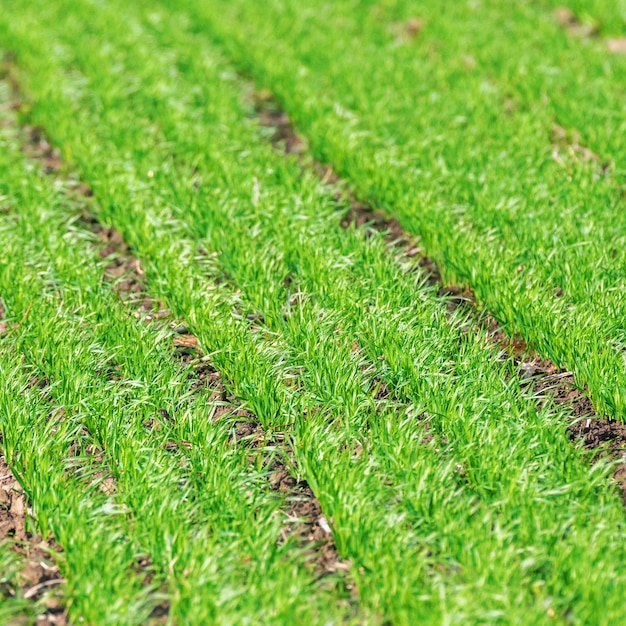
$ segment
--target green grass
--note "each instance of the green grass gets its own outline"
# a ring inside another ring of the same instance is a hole
[[[471,11],[462,3],[445,15],[432,3],[425,22],[459,49],[442,52],[425,41],[410,49],[390,36],[367,4],[267,4],[267,15],[252,3],[235,2],[196,14],[138,4],[6,2],[12,11],[0,14],[0,46],[13,51],[27,103],[22,120],[42,125],[69,165],[96,192],[92,209],[101,221],[118,228],[141,261],[150,291],[190,326],[238,401],[251,410],[267,432],[284,436],[293,448],[292,472],[307,479],[322,505],[349,573],[320,582],[293,540],[277,546],[284,515],[281,501],[270,490],[258,451],[230,445],[231,419],[212,420],[211,392],[192,397],[186,371],[173,357],[169,327],[142,324],[102,278],[104,270],[65,182],[44,177],[20,154],[19,135],[3,133],[0,190],[11,210],[2,220],[0,291],[11,322],[22,322],[2,340],[3,446],[32,501],[38,526],[61,544],[69,614],[88,623],[144,623],[153,605],[167,597],[171,623],[541,623],[620,624],[625,614],[619,590],[626,576],[623,508],[605,464],[589,465],[589,457],[569,443],[566,411],[538,401],[514,374],[515,366],[458,312],[451,314],[414,262],[398,256],[381,235],[339,225],[347,208],[296,163],[273,152],[253,119],[246,89],[216,44],[271,86],[307,133],[314,151],[346,174],[358,189],[418,231],[450,277],[469,281],[489,309],[562,364],[575,354],[577,377],[588,384],[599,407],[619,409],[621,358],[593,333],[616,321],[620,296],[605,283],[618,262],[598,273],[601,246],[620,229],[619,214],[610,223],[600,204],[617,193],[619,138],[613,172],[599,177],[596,164],[568,163],[567,176],[550,155],[551,115],[533,99],[544,88],[542,75],[524,83],[527,92],[515,93],[521,112],[511,121],[501,113],[501,97],[515,81],[516,56],[497,56],[527,35],[540,39],[556,32],[543,9],[524,4],[507,40],[488,37],[504,11],[494,3],[475,15],[472,48],[481,69],[473,76],[455,63]],[[588,212],[606,232],[584,247],[576,228],[556,234],[557,207],[527,215],[538,177],[545,177],[551,193],[593,202]],[[582,271],[560,300],[549,296],[555,277],[567,272],[567,251],[581,251]],[[55,407],[64,407],[65,419],[50,422],[51,405],[25,384],[31,371],[49,380]],[[424,98],[445,87],[446,98],[417,112],[411,108],[417,76]],[[147,588],[131,564],[148,554],[155,578]],[[143,427],[162,407],[175,418],[157,431]],[[385,20],[410,17],[410,6],[391,2]],[[578,54],[572,42],[561,36],[552,54]],[[598,77],[607,98],[619,87],[616,77]],[[116,492],[107,496],[98,486],[103,476],[115,477]],[[543,159],[535,173],[520,169],[538,155]],[[249,21],[227,21],[233,10],[243,10]],[[390,398],[376,397],[381,380],[391,389]],[[349,602],[345,584],[355,583],[358,598]],[[352,37],[365,44],[339,54]],[[262,314],[264,322],[250,325],[247,313]],[[191,442],[171,452],[164,443]],[[482,182],[476,172],[487,164],[491,167]],[[245,34],[254,25],[265,37]],[[583,344],[604,349],[582,353]],[[115,364],[120,380],[107,375]],[[498,138],[488,133],[497,120]]]
[[[8,202],[23,228],[6,228],[3,245],[17,267],[21,256],[25,275],[17,281],[13,266],[5,266],[1,285],[4,303],[13,320],[25,319],[15,341],[31,364],[51,382],[53,398],[68,414],[61,424],[74,427],[63,436],[49,419],[36,439],[62,446],[58,453],[22,450],[24,431],[13,405],[6,408],[2,432],[7,458],[24,455],[27,466],[19,470],[41,509],[38,520],[44,532],[53,532],[65,552],[70,597],[75,597],[75,612],[93,623],[144,623],[148,611],[140,609],[149,590],[138,584],[134,590],[128,578],[129,568],[141,555],[149,554],[155,571],[154,592],[164,584],[174,617],[199,623],[214,622],[232,623],[240,612],[261,616],[265,610],[278,617],[283,610],[305,622],[323,613],[324,591],[295,607],[300,599],[298,587],[315,588],[313,577],[290,542],[276,547],[281,521],[277,501],[244,446],[234,449],[229,445],[230,420],[211,421],[215,406],[210,389],[191,400],[187,374],[172,360],[169,331],[139,324],[130,311],[121,310],[111,289],[102,285],[103,269],[83,232],[75,227],[76,216],[62,194],[13,164],[16,151],[5,153],[5,179],[13,182]],[[116,520],[117,530],[107,523],[94,527],[79,516],[58,519],[58,497],[64,497],[64,508],[81,508],[59,489],[38,481],[37,466],[41,455],[56,469],[60,480],[69,480],[68,471],[84,478],[75,488],[76,498],[90,502],[90,490],[98,492],[98,480],[87,480],[98,472],[116,478],[116,494],[99,505],[99,518]],[[175,417],[174,425],[162,420],[161,429],[148,431],[143,422],[158,417],[162,407]],[[73,535],[82,523],[89,532],[90,552]],[[125,561],[107,556],[108,542],[121,548]],[[173,452],[163,444],[181,441],[191,444]],[[239,609],[239,593],[246,588],[248,603]],[[101,451],[102,460],[87,452],[89,444]],[[110,373],[113,364],[122,380],[111,380]],[[250,510],[255,510],[255,524],[248,524]],[[197,607],[197,593],[207,596]],[[110,569],[100,567],[103,558]],[[95,572],[82,570],[88,564]],[[255,587],[261,597],[255,602]]]
[[[430,254],[441,263],[449,280],[471,284],[481,301],[512,334],[518,332],[542,354],[575,373],[580,386],[587,386],[598,409],[620,419],[625,411],[624,300],[621,287],[624,241],[624,85],[626,81],[626,56],[609,54],[601,40],[582,41],[565,33],[544,3],[518,3],[514,9],[502,2],[412,3],[331,3],[312,0],[301,3],[268,2],[261,5],[244,1],[189,4],[193,30],[203,30],[221,42],[240,66],[276,94],[308,138],[315,154],[347,176],[362,195],[399,218],[407,230],[420,234]],[[585,161],[579,153],[561,145],[558,160],[552,156],[555,124],[565,129],[569,143],[577,141],[598,155],[598,160]],[[416,15],[425,21],[417,39],[399,41],[392,26]]]

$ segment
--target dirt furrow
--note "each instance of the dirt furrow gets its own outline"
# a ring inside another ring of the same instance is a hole
[[[269,139],[275,149],[298,160],[302,167],[315,171],[321,182],[329,187],[337,200],[343,199],[350,208],[340,224],[344,228],[354,226],[367,228],[384,234],[398,261],[410,261],[425,271],[427,284],[437,287],[439,295],[447,298],[449,313],[462,307],[476,328],[486,329],[490,341],[498,350],[513,355],[518,377],[527,384],[531,384],[541,403],[550,400],[568,410],[572,418],[566,427],[573,443],[582,443],[585,449],[595,451],[594,459],[608,459],[615,463],[613,476],[626,505],[626,425],[597,415],[589,397],[576,386],[573,374],[542,358],[529,348],[520,336],[509,338],[495,318],[480,311],[473,291],[470,286],[449,285],[442,283],[442,275],[437,265],[425,252],[418,237],[406,232],[398,220],[358,199],[348,183],[337,175],[330,166],[322,164],[311,156],[305,142],[299,136],[290,118],[280,107],[268,90],[257,91],[251,90],[259,125],[273,129]],[[584,159],[598,160],[597,156],[579,144],[578,138],[566,138],[559,126],[557,139]]]
[[[324,515],[319,501],[306,481],[294,477],[295,459],[285,433],[274,432],[270,437],[247,411],[241,411],[236,414],[239,419],[235,422],[232,437],[233,443],[241,442],[252,450],[262,450],[264,455],[263,466],[268,471],[271,488],[285,497],[287,505],[285,522],[278,543],[282,543],[290,537],[296,538],[297,542],[307,553],[319,577],[326,575],[349,570],[349,562],[342,560],[337,550],[329,523]],[[350,581],[344,581],[348,589],[352,588]]]
[[[67,614],[62,602],[60,588],[65,582],[55,562],[55,556],[60,550],[53,540],[47,541],[31,530],[32,524],[29,520],[29,506],[23,490],[4,457],[0,455],[0,543],[8,541],[13,551],[23,559],[23,564],[15,581],[0,584],[0,595],[9,598],[17,596],[36,603],[36,626],[67,624]]]

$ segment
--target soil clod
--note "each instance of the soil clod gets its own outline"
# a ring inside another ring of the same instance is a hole
[[[613,54],[626,54],[626,37],[621,38],[611,38],[607,40],[607,47],[609,52]]]
[[[588,38],[597,36],[599,32],[597,25],[589,22],[582,22],[570,8],[566,7],[560,7],[555,10],[554,14],[555,18],[559,25],[572,35],[581,38]]]

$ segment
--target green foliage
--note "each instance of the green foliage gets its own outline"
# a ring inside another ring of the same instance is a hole
[[[580,385],[588,388],[598,410],[621,420],[626,410],[626,388],[623,273],[625,244],[624,193],[626,55],[610,54],[603,38],[579,38],[560,26],[551,9],[541,2],[433,2],[348,3],[313,0],[298,3],[275,0],[261,4],[239,0],[233,2],[189,3],[195,29],[206,29],[233,55],[238,65],[275,93],[307,137],[315,156],[336,166],[366,198],[398,217],[406,229],[420,235],[450,281],[470,284],[486,308],[497,317],[511,335],[519,332],[539,353],[574,373]],[[417,16],[424,24],[416,38],[398,37],[398,26]],[[598,7],[616,23],[621,3],[577,2],[592,11]]]
[[[519,4],[514,25],[495,38],[506,10],[498,3],[423,6],[426,27],[416,42],[406,42],[384,26],[412,17],[412,3],[190,2],[188,6],[86,1],[4,2],[12,11],[0,13],[0,43],[16,53],[21,83],[31,100],[28,120],[44,127],[69,164],[95,192],[97,218],[118,228],[141,261],[151,291],[189,325],[239,401],[253,411],[266,432],[285,436],[294,450],[293,472],[305,477],[319,498],[358,593],[358,607],[339,582],[318,581],[294,539],[277,546],[283,520],[280,499],[270,492],[260,454],[231,444],[229,418],[212,419],[215,403],[208,393],[191,398],[187,371],[172,358],[168,327],[141,324],[102,279],[103,269],[62,185],[46,179],[21,157],[17,139],[7,131],[0,152],[0,190],[12,211],[2,217],[0,291],[11,321],[22,321],[2,342],[3,447],[33,500],[38,524],[63,546],[71,614],[92,623],[141,623],[162,596],[170,600],[173,623],[333,623],[462,624],[621,623],[625,616],[618,590],[626,581],[626,547],[622,504],[603,464],[595,464],[569,442],[564,411],[538,402],[514,375],[515,365],[433,291],[414,262],[397,257],[382,235],[339,225],[346,210],[316,178],[269,148],[245,98],[246,86],[222,57],[216,43],[276,92],[310,139],[313,151],[345,173],[360,192],[399,216],[407,228],[418,231],[451,278],[471,282],[485,306],[588,384],[599,407],[622,410],[623,360],[606,340],[623,306],[623,295],[611,287],[622,258],[623,218],[617,210],[618,168],[601,175],[595,163],[553,160],[549,141],[556,110],[564,127],[584,114],[558,95],[560,80],[578,94],[584,88],[569,65],[554,79],[550,58],[582,59],[574,46],[533,3]],[[32,370],[50,381],[55,406],[63,407],[67,418],[51,424],[48,407],[25,382]],[[620,62],[606,70],[595,47],[590,54],[602,98],[615,98]],[[596,121],[591,126],[600,147],[617,162],[623,146]],[[154,578],[146,588],[133,562],[149,554]],[[175,418],[148,432],[143,424],[163,408]],[[531,43],[550,37],[539,67]],[[106,495],[100,488],[103,475],[116,478],[116,492]],[[511,119],[502,111],[505,96],[519,108]],[[553,98],[547,107],[538,98],[548,87]],[[119,367],[119,381],[106,374],[111,363]],[[263,315],[263,323],[249,324],[247,314]],[[191,442],[171,451],[169,442]]]

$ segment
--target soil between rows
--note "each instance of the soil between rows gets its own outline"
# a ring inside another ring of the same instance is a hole
[[[62,605],[58,587],[65,583],[54,560],[54,554],[60,550],[53,541],[46,541],[40,536],[28,530],[28,504],[23,490],[11,470],[4,457],[0,455],[0,543],[7,541],[12,550],[24,561],[15,582],[6,582],[0,585],[0,595],[10,599],[18,596],[37,603],[36,626],[67,625],[67,613]],[[26,619],[18,618],[13,625],[26,624]]]

